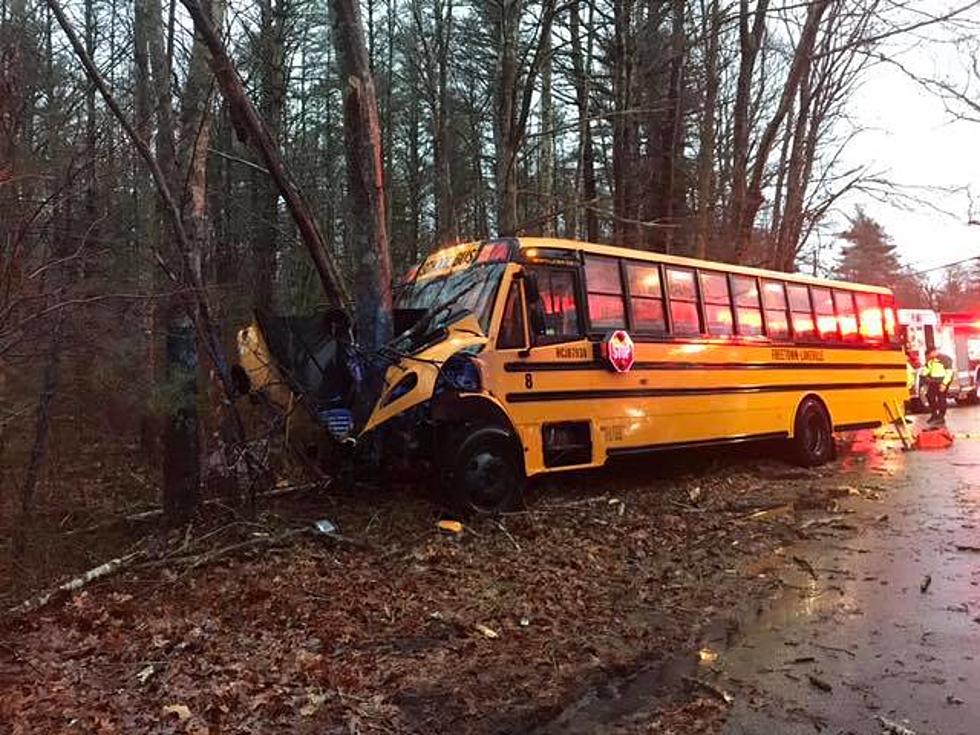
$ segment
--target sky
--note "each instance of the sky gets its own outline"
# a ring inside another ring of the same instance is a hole
[[[848,197],[842,207],[845,215],[859,205],[889,233],[903,261],[914,271],[927,269],[980,254],[980,227],[967,224],[971,216],[970,191],[974,199],[972,217],[980,221],[980,123],[955,120],[938,98],[892,64],[878,63],[868,70],[851,106],[855,126],[863,129],[846,154],[850,165],[866,165],[893,181],[907,196],[894,195],[881,199],[861,192]],[[964,79],[962,51],[947,43],[936,42],[950,38],[951,32],[933,29],[927,38],[890,43],[885,50],[915,74]],[[920,6],[941,5],[925,0]],[[958,193],[942,190],[959,188]],[[980,85],[976,99],[980,102]]]

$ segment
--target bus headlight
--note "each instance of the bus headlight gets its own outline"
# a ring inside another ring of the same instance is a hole
[[[482,381],[479,369],[475,361],[469,356],[461,353],[457,353],[448,359],[441,367],[434,391],[436,395],[446,390],[471,393],[481,391]]]

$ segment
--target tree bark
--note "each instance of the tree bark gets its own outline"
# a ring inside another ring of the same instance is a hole
[[[355,263],[354,285],[357,300],[355,312],[358,342],[368,350],[376,349],[390,340],[392,331],[391,310],[391,267],[386,225],[384,187],[382,169],[380,128],[378,118],[377,102],[357,0],[331,0],[333,38],[345,87],[344,96],[344,123],[347,158],[348,193],[351,221],[350,243]]]
[[[556,135],[552,94],[552,69],[553,65],[551,33],[542,38],[542,57],[540,111],[541,141],[539,168],[539,199],[538,210],[546,215],[542,225],[541,234],[546,237],[553,237],[556,233],[555,217],[549,213],[555,210],[554,181],[555,139]]]

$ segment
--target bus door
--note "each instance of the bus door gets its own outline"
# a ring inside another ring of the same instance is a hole
[[[594,464],[592,430],[587,401],[582,392],[597,369],[593,345],[585,336],[581,305],[579,269],[572,265],[525,265],[522,276],[513,280],[498,335],[494,361],[498,366],[504,402],[525,443],[528,474],[553,468]],[[517,336],[523,331],[521,345],[517,346]]]

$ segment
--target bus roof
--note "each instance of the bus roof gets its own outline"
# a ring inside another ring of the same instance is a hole
[[[557,238],[522,237],[517,239],[520,249],[543,248],[570,249],[592,254],[635,259],[681,266],[718,269],[737,274],[765,277],[787,281],[858,291],[863,291],[891,295],[891,290],[886,287],[824,279],[804,275],[736,265],[716,261],[702,260],[634,249],[630,248],[598,244]]]

